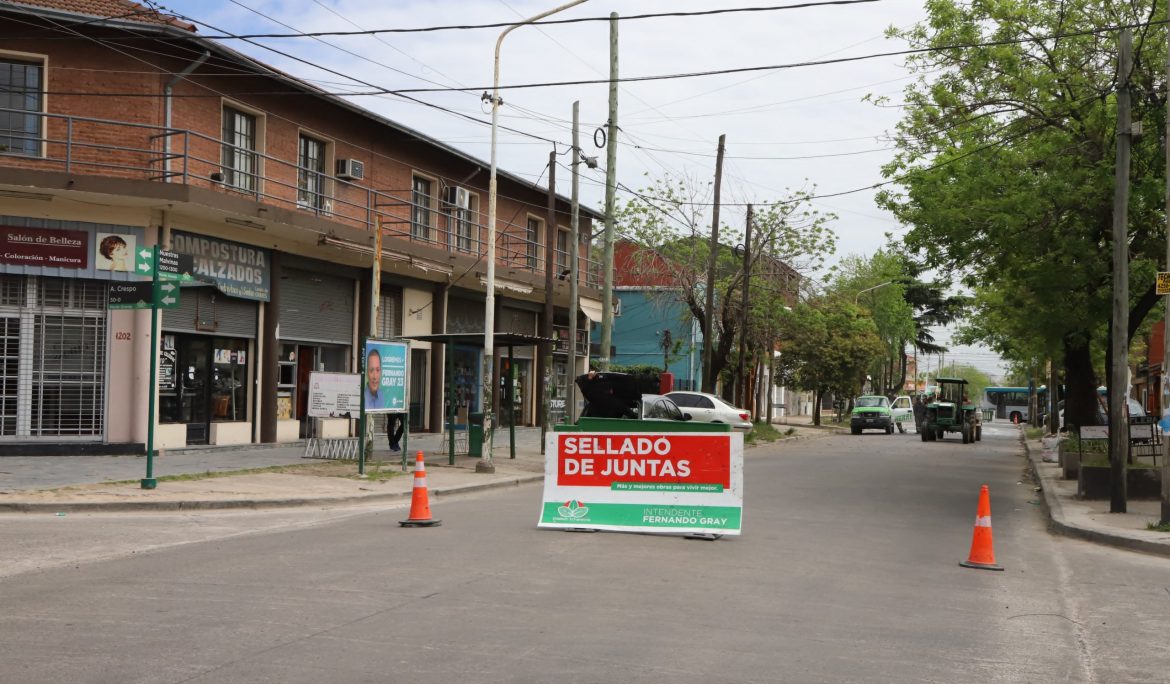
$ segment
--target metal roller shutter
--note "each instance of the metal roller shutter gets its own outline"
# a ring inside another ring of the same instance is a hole
[[[164,309],[162,321],[164,330],[171,332],[199,333],[248,338],[256,338],[258,319],[258,307],[255,301],[233,298],[212,287],[182,287],[179,305],[176,309]]]
[[[280,284],[279,332],[281,340],[349,345],[353,335],[354,285],[352,280],[308,271],[285,269]]]

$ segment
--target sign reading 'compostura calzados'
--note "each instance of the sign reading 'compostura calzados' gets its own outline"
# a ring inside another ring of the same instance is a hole
[[[742,526],[742,476],[743,436],[738,433],[577,433],[562,432],[547,435],[545,486],[539,526],[672,533],[740,534]]]

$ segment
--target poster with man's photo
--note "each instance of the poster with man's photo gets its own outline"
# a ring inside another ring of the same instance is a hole
[[[408,343],[367,339],[363,354],[363,375],[362,379],[365,413],[401,413],[407,411]]]

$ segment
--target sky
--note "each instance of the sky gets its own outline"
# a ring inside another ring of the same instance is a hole
[[[887,137],[901,116],[902,90],[914,80],[900,57],[879,57],[844,63],[621,83],[618,94],[619,145],[616,168],[619,185],[640,190],[661,176],[688,177],[700,185],[713,181],[719,136],[726,135],[720,214],[722,224],[742,226],[747,205],[783,199],[791,188],[826,194],[859,191],[813,202],[814,209],[838,215],[831,225],[838,237],[836,260],[894,245],[906,229],[874,203],[872,185],[883,181],[881,166],[893,157]],[[549,17],[555,20],[620,16],[618,39],[619,77],[631,78],[795,64],[902,50],[905,43],[884,37],[888,27],[909,27],[925,18],[921,0],[892,0],[707,16],[634,19],[634,15],[799,4],[726,2],[719,0],[589,0]],[[310,38],[223,40],[225,44],[334,93],[386,89],[450,88],[467,90],[410,93],[413,97],[467,116],[463,117],[389,95],[353,97],[356,103],[486,161],[491,159],[490,107],[480,98],[493,84],[493,53],[501,28]],[[609,21],[523,26],[509,33],[502,43],[499,82],[504,103],[499,113],[497,155],[499,168],[547,187],[546,169],[549,151],[565,152],[570,148],[572,103],[579,100],[581,147],[604,167],[606,156],[596,132],[608,119],[608,87],[605,83],[519,88],[511,85],[606,79],[609,67]],[[444,0],[375,2],[359,0],[164,0],[161,6],[198,24],[201,35],[362,31],[521,21],[558,6],[551,0]],[[581,203],[603,208],[605,171],[581,169]],[[953,358],[999,375],[998,359],[984,349],[955,349]],[[570,174],[562,165],[557,174],[557,193],[570,195]],[[882,107],[865,99],[867,95],[887,98]],[[619,191],[618,203],[631,196]]]

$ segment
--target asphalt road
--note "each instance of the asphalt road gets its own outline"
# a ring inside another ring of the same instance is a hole
[[[5,516],[0,527],[3,548],[47,548],[46,559],[0,572],[0,680],[16,682],[284,682],[1151,682],[1170,681],[1170,652],[1163,644],[1170,610],[1170,561],[1048,536],[1014,431],[987,427],[979,444],[923,443],[914,434],[839,436],[749,451],[745,467],[744,536],[709,542],[659,536],[538,530],[539,487],[511,488],[432,503],[441,528],[399,529],[400,508],[129,515]],[[959,568],[969,549],[979,486],[990,485],[996,556],[1004,573]]]

